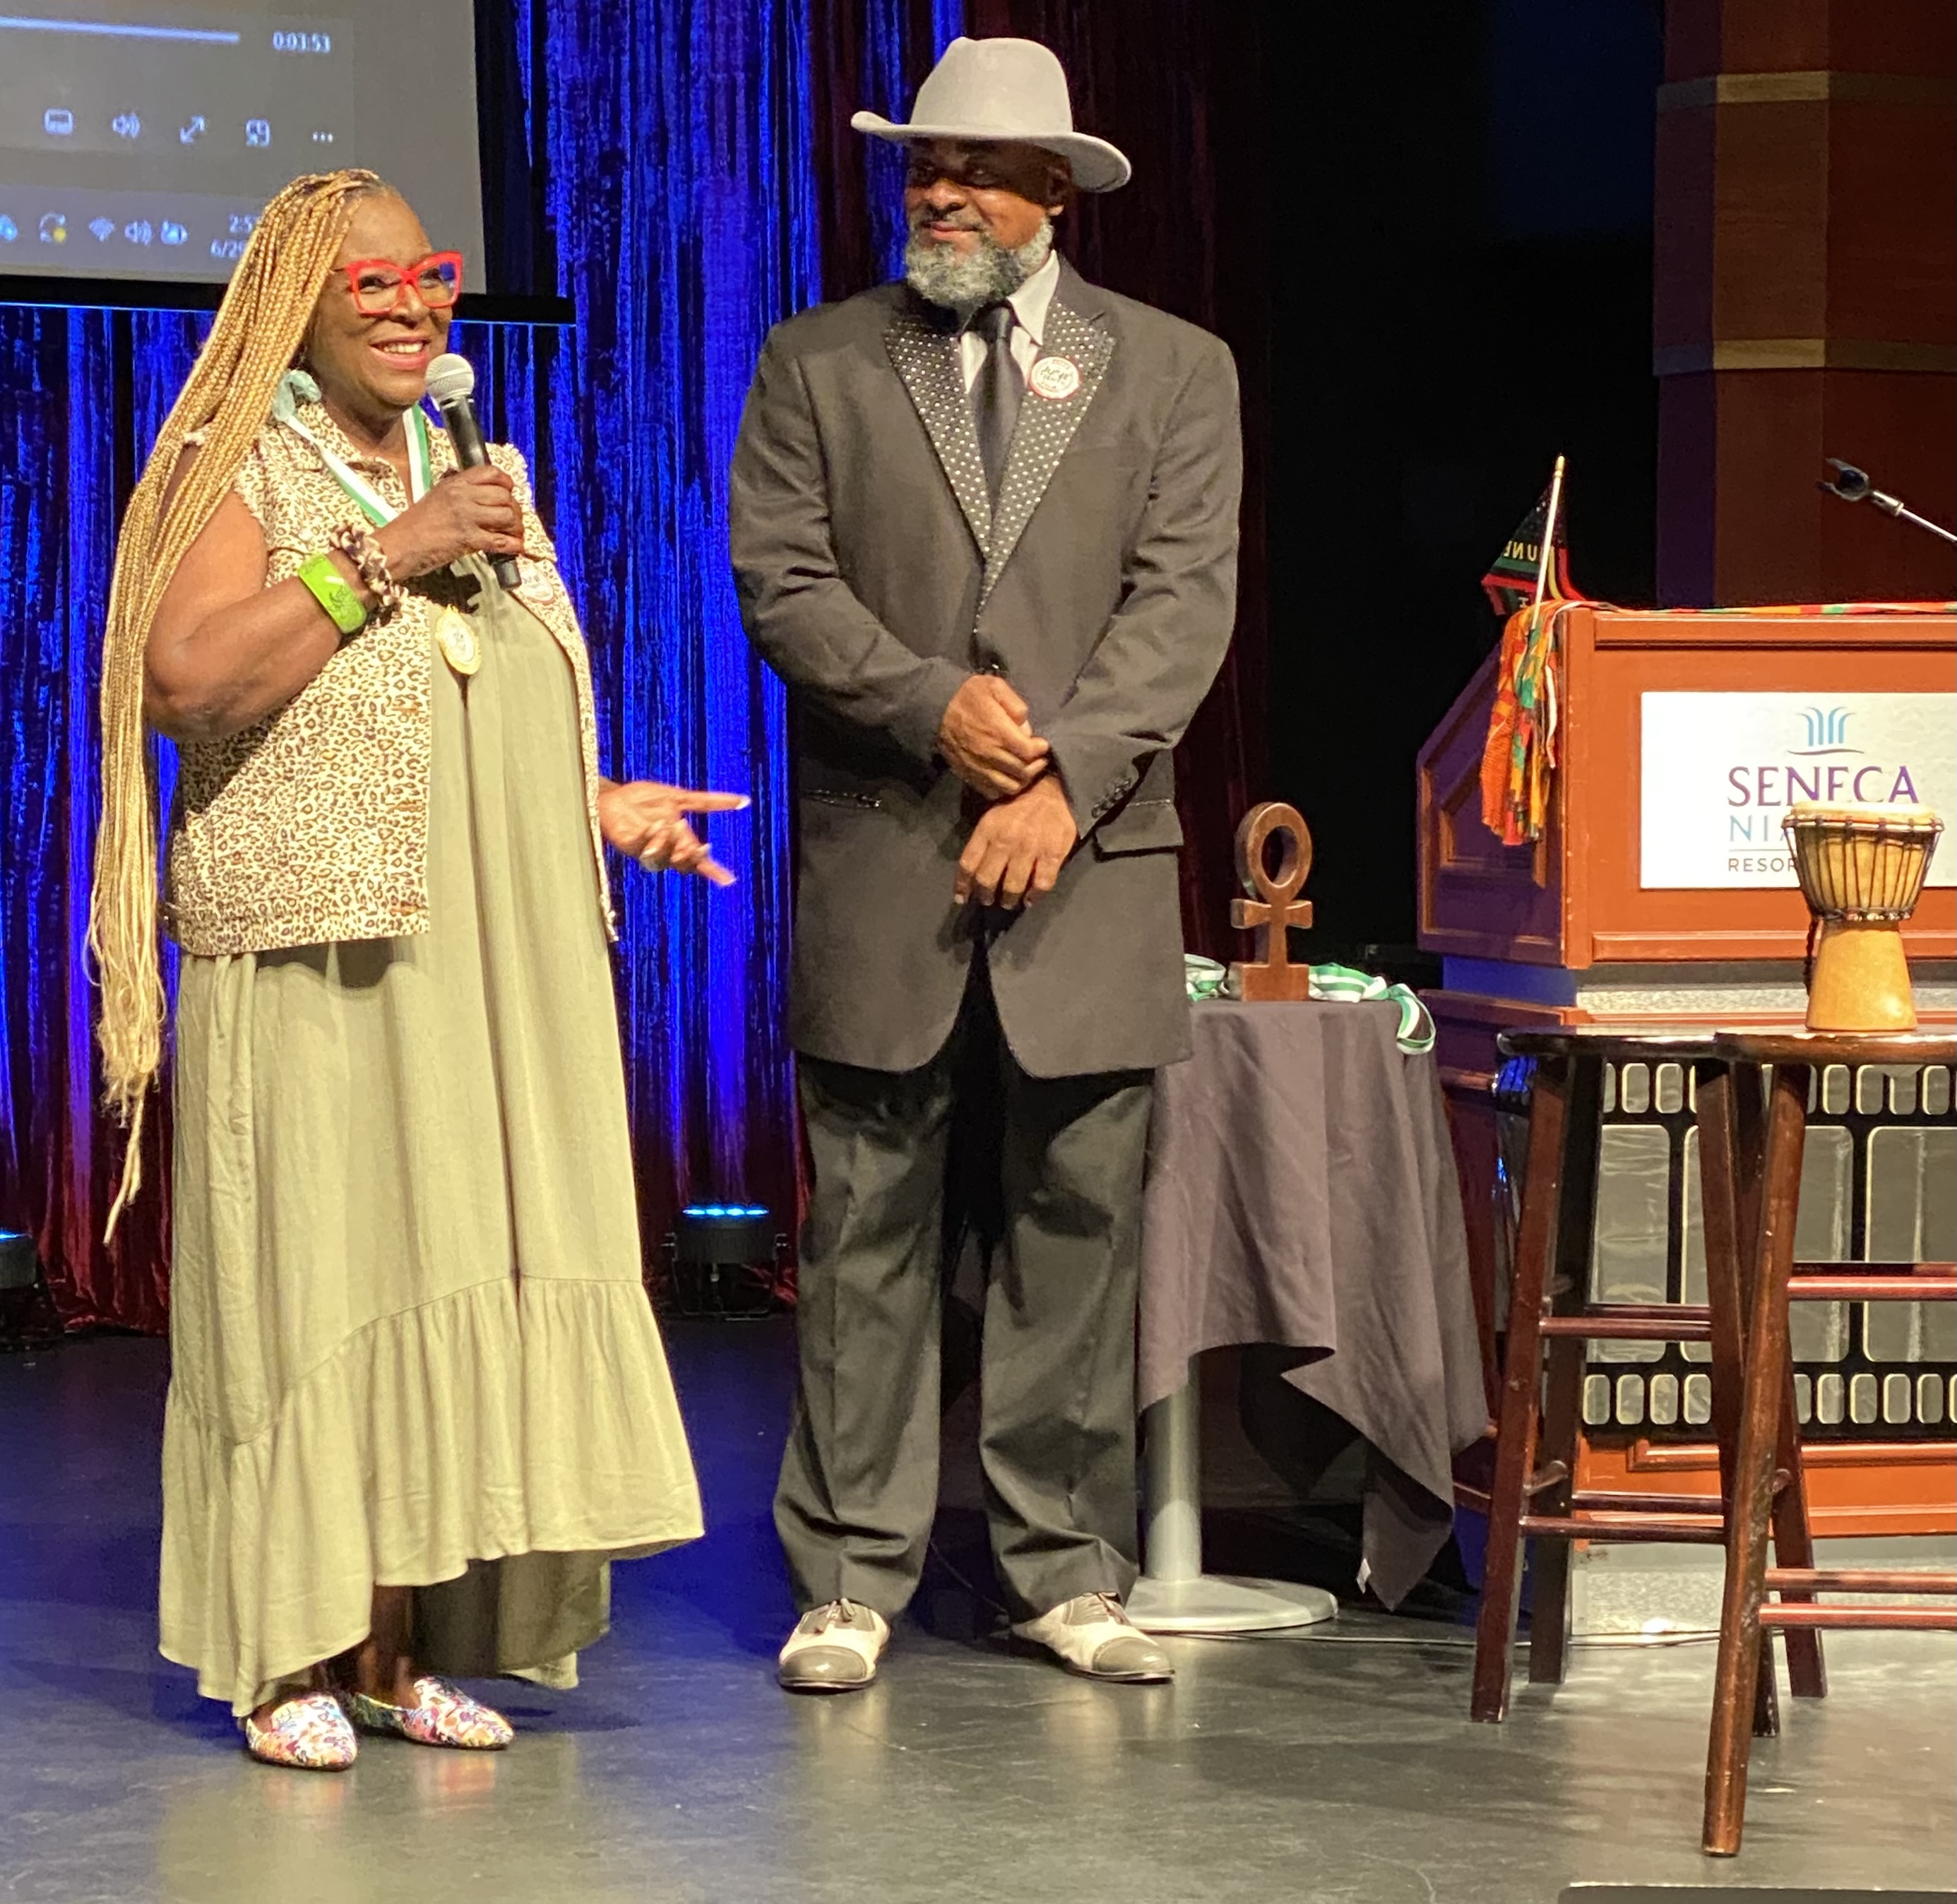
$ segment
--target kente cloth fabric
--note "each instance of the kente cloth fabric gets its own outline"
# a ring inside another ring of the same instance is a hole
[[[1365,1581],[1389,1606],[1397,1603],[1424,1573],[1452,1528],[1452,1456],[1481,1436],[1488,1420],[1460,1197],[1434,1062],[1396,1048],[1397,1010],[1390,1001],[1263,1003],[1212,999],[1192,1006],[1195,1055],[1158,1074],[1145,1194],[1140,1312],[1139,1403],[1145,1408],[1184,1386],[1192,1357],[1211,1347],[1261,1343],[1299,1352],[1286,1379],[1346,1421],[1369,1444],[1362,1536]]]
[[[658,1331],[643,1284],[618,1029],[602,921],[593,897],[573,672],[551,633],[476,564],[482,668],[466,685],[438,661],[432,668],[428,930],[423,935],[182,960],[176,1029],[172,1377],[166,1410],[161,1643],[165,1656],[197,1669],[201,1691],[246,1712],[283,1678],[363,1638],[375,1585],[416,1586],[419,1664],[436,1675],[518,1672],[566,1684],[572,1656],[605,1630],[608,1559],[654,1551],[700,1532],[700,1501]]]
[[[1480,771],[1483,824],[1506,846],[1530,844],[1541,838],[1549,816],[1557,754],[1559,622],[1563,611],[1588,599],[1569,596],[1567,565],[1560,551],[1542,605],[1525,605],[1508,616],[1497,666],[1495,697]],[[1957,603],[1916,602],[1781,605],[1737,608],[1667,609],[1668,615],[1816,618],[1950,613]],[[1499,578],[1493,570],[1484,584],[1495,599]],[[1591,600],[1587,605],[1603,610],[1611,605]],[[1525,539],[1527,523],[1516,534]]]
[[[1705,608],[1667,608],[1667,615],[1687,615],[1703,617],[1844,617],[1854,618],[1907,615],[1948,615],[1957,611],[1957,600],[1856,602],[1823,604],[1787,604]]]
[[[1514,612],[1506,623],[1496,675],[1496,694],[1480,773],[1483,824],[1506,845],[1526,844],[1540,838],[1549,815],[1556,752],[1557,723],[1557,654],[1558,624],[1563,610],[1575,603],[1550,599]]]

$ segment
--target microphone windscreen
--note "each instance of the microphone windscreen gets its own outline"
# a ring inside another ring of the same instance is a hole
[[[472,365],[462,356],[451,353],[438,356],[429,364],[425,389],[438,408],[444,409],[472,397],[476,381]]]

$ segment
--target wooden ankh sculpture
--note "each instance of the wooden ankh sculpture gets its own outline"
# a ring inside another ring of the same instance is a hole
[[[1247,1001],[1302,1001],[1309,996],[1310,968],[1289,961],[1287,928],[1309,928],[1313,920],[1313,905],[1298,897],[1310,870],[1313,853],[1310,833],[1300,813],[1287,804],[1267,801],[1247,811],[1235,835],[1237,873],[1246,893],[1257,897],[1232,900],[1231,923],[1236,928],[1253,930],[1254,960],[1233,963],[1229,969],[1235,995]],[[1267,862],[1266,848],[1274,836],[1282,841],[1279,868],[1273,875]]]

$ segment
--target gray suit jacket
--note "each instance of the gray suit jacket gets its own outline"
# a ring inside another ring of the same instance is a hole
[[[935,1055],[956,1020],[976,938],[985,938],[998,1013],[1017,1062],[1041,1077],[1156,1066],[1187,1055],[1171,751],[1219,669],[1233,625],[1241,455],[1234,363],[1221,340],[1177,318],[1091,286],[1063,267],[1042,350],[1077,366],[1079,387],[1061,400],[1025,394],[996,517],[989,507],[955,331],[899,283],[803,313],[771,331],[751,392],[732,469],[732,556],[750,638],[789,686],[798,719],[800,868],[789,1031],[808,1055],[890,1071],[915,1068]],[[1048,739],[1082,837],[1053,893],[1018,916],[952,906],[955,868],[978,806],[934,751],[944,708],[970,672],[1001,671],[1029,704],[1034,731]]]

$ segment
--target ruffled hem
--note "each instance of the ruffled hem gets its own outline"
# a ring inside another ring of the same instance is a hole
[[[698,1492],[656,1325],[643,1291],[636,1283],[531,1278],[486,1283],[371,1324],[350,1338],[287,1393],[271,1425],[247,1442],[229,1439],[173,1381],[166,1407],[160,1640],[164,1656],[196,1670],[201,1692],[248,1713],[281,1680],[357,1644],[367,1634],[375,1586],[428,1586],[459,1579],[474,1564],[529,1556],[640,1557],[699,1536],[702,1529]],[[570,1612],[535,1604],[501,1621],[494,1637],[495,1671],[547,1669],[605,1630],[602,1590]]]

